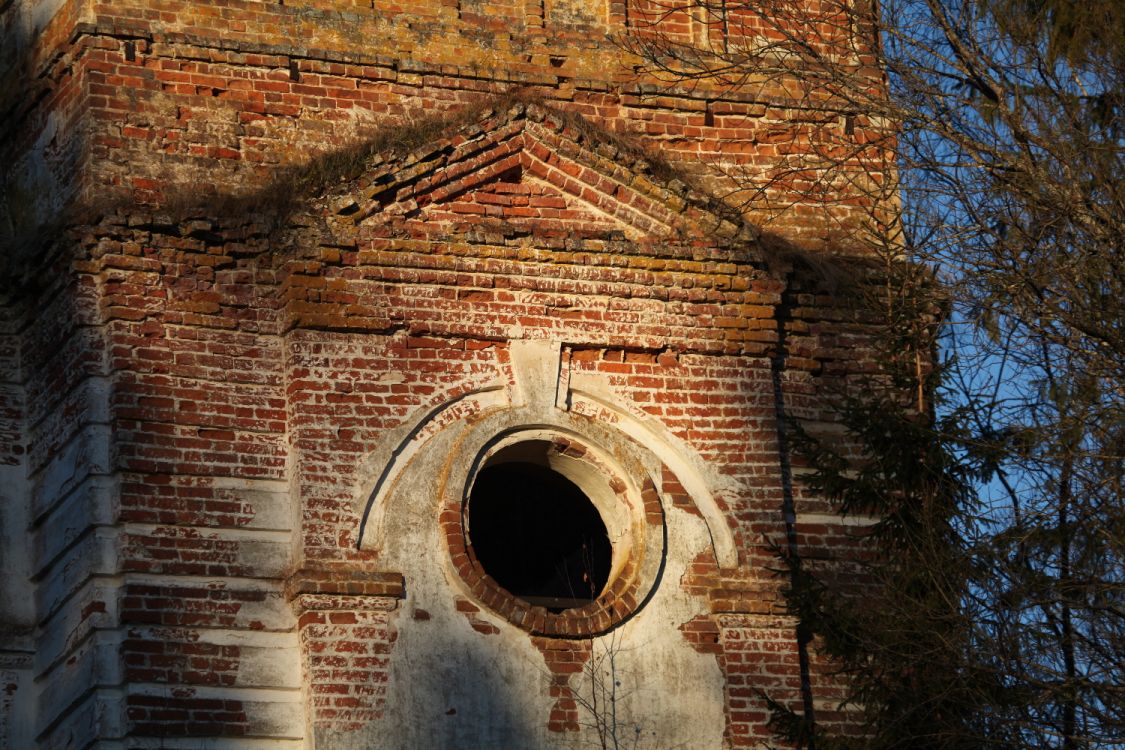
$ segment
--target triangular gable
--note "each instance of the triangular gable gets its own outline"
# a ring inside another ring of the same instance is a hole
[[[637,237],[641,234],[634,228],[614,217],[599,210],[579,197],[568,193],[519,167],[501,174],[494,179],[443,200],[426,203],[415,220],[422,222],[459,222],[473,216],[486,222],[497,221],[532,234],[599,236],[617,232],[626,237]]]
[[[537,104],[516,104],[501,114],[489,114],[481,120],[404,157],[385,159],[336,202],[337,214],[359,224],[413,224],[418,230],[460,222],[474,224],[497,222],[536,234],[612,235],[635,241],[693,241],[716,245],[752,239],[756,233],[731,210],[703,197],[678,180],[658,178],[639,157],[629,153],[583,121],[565,117]]]

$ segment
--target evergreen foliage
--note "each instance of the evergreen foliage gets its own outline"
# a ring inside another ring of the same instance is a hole
[[[836,406],[849,438],[831,444],[805,435],[795,441],[811,468],[807,481],[846,514],[876,514],[871,558],[861,562],[862,596],[789,554],[792,610],[851,680],[849,703],[866,719],[863,739],[832,736],[811,716],[774,703],[778,735],[801,747],[952,748],[1099,748],[1125,745],[1125,469],[1125,5],[1112,0],[884,0],[878,4],[837,0],[704,1],[690,6],[718,26],[752,17],[755,32],[688,44],[660,35],[626,41],[647,63],[648,71],[677,83],[707,78],[748,92],[786,85],[808,109],[839,111],[841,125],[820,128],[815,142],[777,170],[740,174],[749,202],[763,200],[770,184],[798,173],[818,176],[802,200],[813,206],[835,185],[869,193],[873,210],[865,226],[845,228],[888,268],[876,306],[886,324],[882,377],[841,395]],[[856,120],[870,123],[860,144],[851,131]]]

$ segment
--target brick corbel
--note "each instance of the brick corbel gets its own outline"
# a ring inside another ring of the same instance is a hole
[[[401,573],[370,570],[354,563],[307,563],[289,575],[286,584],[287,599],[294,602],[305,595],[315,594],[345,597],[387,597],[402,600],[405,596],[405,582]]]

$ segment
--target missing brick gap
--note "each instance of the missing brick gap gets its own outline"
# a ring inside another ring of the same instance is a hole
[[[495,181],[503,183],[520,183],[522,179],[523,173],[522,165],[518,165],[518,164],[496,176]]]
[[[132,40],[126,40],[124,44],[124,59],[128,62],[133,62],[136,58],[136,43]]]
[[[291,58],[288,65],[290,81],[300,81],[300,73],[298,69],[298,65],[297,60]]]

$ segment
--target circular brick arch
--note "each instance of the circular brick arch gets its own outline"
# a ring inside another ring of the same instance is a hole
[[[574,405],[574,411],[555,411],[548,416],[512,404],[504,387],[490,386],[465,393],[427,406],[413,419],[391,434],[391,440],[369,458],[368,481],[364,483],[364,499],[357,510],[362,520],[356,535],[359,547],[370,550],[377,549],[386,543],[387,523],[391,495],[400,490],[399,480],[404,470],[424,452],[430,441],[443,432],[458,432],[457,445],[472,439],[468,433],[479,433],[481,423],[496,424],[495,434],[525,424],[556,424],[580,434],[589,432],[602,444],[628,444],[634,453],[646,455],[661,479],[655,483],[667,507],[669,503],[702,517],[707,525],[715,558],[720,567],[731,568],[738,565],[738,555],[733,533],[726,514],[724,495],[731,491],[721,477],[709,475],[693,457],[691,449],[659,424],[640,420],[630,412],[600,397],[572,389],[567,397]],[[446,457],[441,473],[447,471],[452,458]]]
[[[666,551],[664,513],[659,493],[639,458],[618,447],[613,453],[586,437],[558,427],[522,426],[503,431],[481,446],[466,470],[448,479],[439,517],[453,568],[473,598],[513,624],[535,635],[584,637],[606,632],[635,613],[650,597],[658,583]],[[467,523],[470,498],[476,477],[493,459],[528,445],[553,470],[575,484],[597,510],[605,525],[613,552],[607,582],[596,597],[585,605],[554,612],[510,593],[490,576],[474,552]]]
[[[466,606],[479,606],[534,636],[578,638],[603,634],[637,613],[656,592],[669,548],[665,514],[675,507],[703,519],[719,567],[732,567],[737,559],[733,537],[716,492],[726,491],[721,477],[712,477],[690,447],[670,434],[660,423],[636,417],[602,393],[596,396],[570,388],[566,399],[523,399],[518,389],[489,386],[428,407],[394,433],[371,455],[357,546],[394,566],[408,558],[414,566],[424,558],[402,552],[402,531],[433,520],[434,543],[445,545],[447,553],[436,557],[444,581],[457,589]],[[477,474],[496,453],[519,442],[548,443],[558,465],[575,478],[614,536],[612,570],[599,596],[587,605],[551,612],[512,595],[490,577],[473,554],[465,529],[465,505]],[[598,477],[602,487],[589,485]]]

